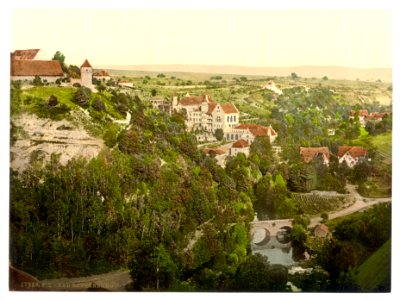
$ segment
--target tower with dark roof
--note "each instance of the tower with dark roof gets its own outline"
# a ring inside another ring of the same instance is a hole
[[[93,74],[93,69],[87,59],[86,59],[82,65],[81,66],[81,85],[89,88],[93,88],[92,80]]]

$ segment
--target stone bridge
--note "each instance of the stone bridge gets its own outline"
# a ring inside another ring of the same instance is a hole
[[[250,231],[251,237],[253,243],[258,244],[273,236],[278,236],[280,231],[290,232],[292,228],[292,219],[282,219],[278,220],[256,221],[250,223],[251,227]]]

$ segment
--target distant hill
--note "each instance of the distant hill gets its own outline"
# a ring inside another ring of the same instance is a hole
[[[183,72],[204,73],[227,74],[249,75],[268,76],[289,76],[293,72],[302,77],[312,77],[321,78],[326,76],[330,79],[341,79],[354,80],[358,79],[364,81],[373,81],[380,80],[386,82],[392,82],[392,70],[389,68],[373,68],[367,69],[343,67],[331,66],[308,66],[286,67],[255,67],[233,66],[203,65],[129,65],[125,66],[113,65],[95,66],[98,68],[121,70],[130,70],[154,72]]]

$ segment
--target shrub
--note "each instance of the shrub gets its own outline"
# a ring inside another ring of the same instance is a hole
[[[41,80],[40,76],[35,76],[32,82],[33,85],[36,86],[42,86],[43,84],[42,80]]]
[[[96,111],[105,111],[106,108],[104,103],[100,98],[96,98],[93,103],[92,106]]]
[[[73,84],[73,87],[79,87],[77,88],[81,87],[81,84],[77,82]]]
[[[76,93],[74,98],[73,101],[74,102],[82,107],[88,107],[88,103],[89,101],[91,92],[90,89],[89,89],[85,87],[80,87]]]
[[[111,124],[104,133],[103,138],[104,141],[106,145],[110,148],[112,148],[117,143],[118,139],[119,130],[119,126],[115,124]]]
[[[53,107],[57,105],[58,103],[58,98],[56,96],[52,95],[49,98],[48,102],[48,106]]]
[[[120,113],[125,113],[129,110],[127,105],[123,103],[119,103],[121,104],[118,104],[117,109]]]

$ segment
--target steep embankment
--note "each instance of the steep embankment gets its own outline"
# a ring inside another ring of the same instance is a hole
[[[24,113],[13,119],[13,124],[18,129],[14,137],[15,141],[11,147],[11,168],[20,171],[28,167],[32,157],[46,161],[50,159],[51,154],[60,155],[60,163],[65,164],[73,158],[81,156],[87,158],[95,157],[104,146],[103,140],[91,137],[82,127],[75,126],[67,120],[57,121],[39,118],[32,114]]]
[[[361,286],[363,291],[371,292],[372,291],[376,291],[382,289],[390,289],[390,285],[391,255],[391,240],[389,240],[370,256],[357,270],[356,281]]]

